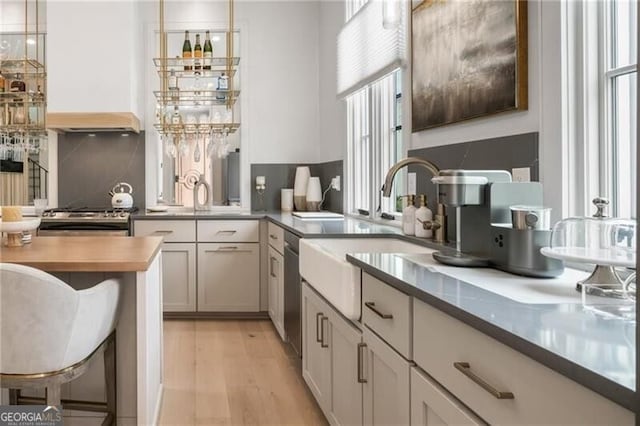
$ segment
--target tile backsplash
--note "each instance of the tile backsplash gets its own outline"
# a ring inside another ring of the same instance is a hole
[[[333,177],[338,176],[343,177],[343,160],[313,164],[251,164],[251,206],[254,211],[262,210],[275,211],[280,210],[280,190],[283,188],[293,188],[293,185],[295,177],[296,167],[301,166],[306,166],[310,167],[311,176],[319,176],[323,192],[328,187]],[[340,192],[332,190],[327,193],[323,209],[339,213],[343,213],[343,194],[342,187]],[[255,190],[255,182],[256,176],[265,176],[266,180],[266,190],[264,196],[264,202],[261,202],[260,198]],[[345,185],[341,181],[341,186]]]
[[[139,134],[129,133],[125,136],[118,132],[95,132],[93,137],[88,133],[67,133],[58,135],[58,198],[60,207],[70,206],[77,207],[107,207],[111,205],[111,198],[108,194],[112,187],[119,182],[126,182],[132,185],[133,191],[134,205],[142,210],[145,206],[145,142],[144,131]]]

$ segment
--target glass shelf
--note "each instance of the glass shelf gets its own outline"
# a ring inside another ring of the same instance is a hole
[[[42,105],[46,104],[46,99],[33,100],[32,98],[35,93],[31,92],[0,92],[0,105],[7,104],[19,104]]]
[[[44,65],[38,61],[34,59],[2,59],[0,62],[0,69],[4,75],[5,72],[10,73],[44,73],[45,69]]]
[[[224,68],[219,69],[203,70],[198,71],[199,74],[193,71],[195,70],[184,70],[181,66],[180,69],[174,68],[168,69],[164,71],[160,68],[158,68],[158,73],[161,78],[165,76],[169,77],[172,70],[177,78],[182,79],[186,78],[191,79],[201,79],[205,80],[210,79],[216,79],[224,74],[233,77],[236,75],[236,69],[231,69],[230,73]]]
[[[211,123],[189,124],[160,124],[158,123],[153,126],[161,133],[168,134],[205,134],[213,132],[218,133],[223,133],[227,132],[229,134],[235,133],[240,127],[240,123]]]
[[[45,128],[40,124],[12,124],[10,125],[4,125],[0,126],[0,133],[10,133],[15,135],[36,136],[46,136],[47,132]]]
[[[239,91],[217,90],[181,90],[174,92],[166,91],[153,91],[158,102],[171,106],[212,105],[234,105],[240,93]]]
[[[169,71],[173,69],[176,71],[193,72],[193,70],[185,70],[184,67],[189,66],[194,67],[196,59],[204,66],[211,66],[212,69],[221,70],[221,71],[228,66],[228,59],[231,59],[231,66],[235,67],[239,65],[240,59],[239,57],[235,57],[229,58],[225,57],[203,58],[189,58],[173,57],[175,58],[154,58],[153,60],[156,67],[161,68],[163,64],[163,59],[166,61],[166,66]],[[212,71],[210,70],[202,70],[205,71]]]

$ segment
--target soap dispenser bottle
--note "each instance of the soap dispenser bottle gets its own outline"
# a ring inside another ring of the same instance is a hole
[[[434,232],[430,229],[424,229],[423,223],[432,221],[433,217],[432,211],[426,206],[427,202],[426,195],[418,195],[418,201],[419,207],[416,211],[415,216],[415,236],[422,238],[432,238]]]
[[[415,235],[415,220],[416,208],[414,205],[415,199],[415,195],[407,195],[407,206],[403,210],[402,214],[403,229],[403,233],[410,236]]]

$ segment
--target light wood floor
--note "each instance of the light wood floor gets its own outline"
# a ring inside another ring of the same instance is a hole
[[[239,321],[234,320],[165,320],[164,325],[164,395],[159,425],[242,425],[246,424],[293,425],[327,425],[326,420],[309,391],[270,321],[266,320]]]

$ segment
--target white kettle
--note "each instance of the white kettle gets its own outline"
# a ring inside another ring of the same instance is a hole
[[[129,208],[133,207],[133,198],[132,196],[133,190],[131,185],[125,182],[122,182],[115,185],[109,193],[112,197],[111,203],[113,208]]]

